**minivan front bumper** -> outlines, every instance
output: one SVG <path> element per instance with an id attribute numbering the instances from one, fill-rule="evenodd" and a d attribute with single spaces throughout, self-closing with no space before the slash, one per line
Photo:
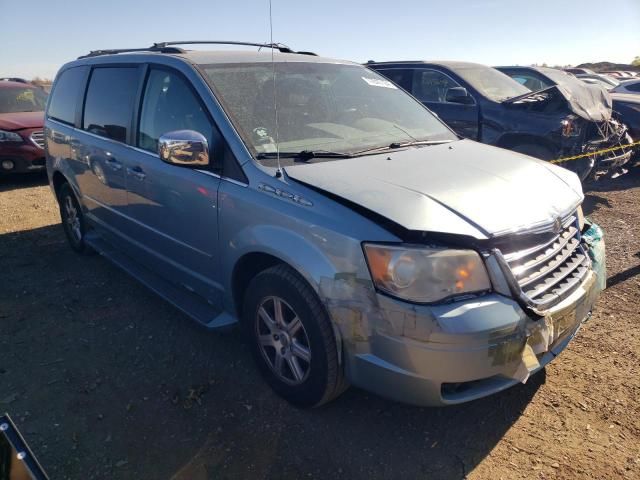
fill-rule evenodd
<path id="1" fill-rule="evenodd" d="M 347 375 L 352 384 L 394 400 L 419 405 L 447 405 L 461 403 L 490 395 L 527 380 L 529 376 L 541 369 L 563 351 L 582 325 L 587 320 L 604 284 L 604 261 L 596 262 L 579 287 L 560 303 L 539 317 L 523 308 L 513 299 L 497 294 L 436 306 L 417 306 L 376 294 L 377 309 L 367 309 L 345 321 L 351 311 L 344 302 L 328 306 L 331 315 L 341 331 Z M 590 257 L 604 259 L 604 240 L 588 244 Z"/>

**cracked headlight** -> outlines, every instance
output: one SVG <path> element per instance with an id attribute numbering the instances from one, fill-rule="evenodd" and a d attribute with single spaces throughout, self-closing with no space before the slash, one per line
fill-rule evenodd
<path id="1" fill-rule="evenodd" d="M 464 250 L 407 246 L 396 246 L 376 244 L 364 244 L 364 250 L 372 280 L 378 289 L 398 298 L 419 303 L 428 303 L 440 301 L 452 296 L 486 291 L 492 288 L 484 264 L 478 253 L 472 250 Z"/>

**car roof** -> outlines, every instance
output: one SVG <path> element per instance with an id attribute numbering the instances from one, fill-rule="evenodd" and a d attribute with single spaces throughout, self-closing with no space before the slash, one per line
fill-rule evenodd
<path id="1" fill-rule="evenodd" d="M 9 81 L 0 81 L 0 88 L 19 88 L 17 87 L 23 88 L 27 87 L 28 88 L 37 88 L 37 87 L 33 85 L 28 83 Z"/>
<path id="2" fill-rule="evenodd" d="M 272 60 L 278 63 L 283 62 L 326 63 L 349 64 L 355 64 L 353 62 L 312 55 L 293 53 L 283 53 L 276 50 L 272 54 L 271 49 L 263 49 L 259 51 L 235 50 L 206 51 L 190 50 L 183 53 L 176 53 L 170 55 L 184 58 L 195 64 L 219 64 L 242 63 L 270 63 Z"/>
<path id="3" fill-rule="evenodd" d="M 499 66 L 493 67 L 497 69 L 529 70 L 533 70 L 542 73 L 550 71 L 555 72 L 559 72 L 567 74 L 566 70 L 562 70 L 551 67 L 533 66 L 524 66 L 521 65 L 517 66 Z"/>
<path id="4" fill-rule="evenodd" d="M 379 65 L 410 64 L 426 64 L 444 67 L 452 70 L 468 68 L 492 68 L 485 65 L 473 62 L 457 61 L 428 60 L 427 60 L 399 60 L 401 61 L 368 62 L 366 66 Z"/>
<path id="5" fill-rule="evenodd" d="M 199 65 L 247 63 L 270 63 L 272 60 L 277 63 L 298 62 L 360 65 L 354 62 L 301 53 L 284 53 L 276 50 L 272 53 L 270 48 L 264 48 L 259 51 L 241 50 L 186 50 L 178 52 L 142 51 L 132 51 L 114 52 L 104 51 L 104 53 L 91 54 L 68 63 L 74 65 L 95 64 L 121 60 L 125 59 L 142 62 L 154 59 L 170 57 L 183 59 L 189 63 Z"/>

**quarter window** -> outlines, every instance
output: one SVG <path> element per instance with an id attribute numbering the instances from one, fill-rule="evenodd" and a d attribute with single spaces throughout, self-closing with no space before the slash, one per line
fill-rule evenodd
<path id="1" fill-rule="evenodd" d="M 426 102 L 445 103 L 447 91 L 452 88 L 461 86 L 448 76 L 440 72 L 433 70 L 415 70 L 413 81 L 413 95 L 421 101 Z"/>
<path id="2" fill-rule="evenodd" d="M 84 67 L 76 67 L 65 70 L 61 73 L 56 82 L 47 111 L 48 117 L 71 125 L 75 125 L 75 118 L 77 103 L 84 78 L 86 70 Z"/>
<path id="3" fill-rule="evenodd" d="M 83 129 L 89 132 L 124 143 L 127 143 L 127 133 L 130 125 L 139 76 L 137 67 L 100 67 L 93 70 L 89 83 L 86 98 L 83 122 Z"/>
<path id="4" fill-rule="evenodd" d="M 213 127 L 200 102 L 183 78 L 177 74 L 161 69 L 152 69 L 149 74 L 145 91 L 143 104 L 141 109 L 138 138 L 138 147 L 157 153 L 157 146 L 159 137 L 168 132 L 179 130 L 191 130 L 201 133 L 212 146 Z"/>

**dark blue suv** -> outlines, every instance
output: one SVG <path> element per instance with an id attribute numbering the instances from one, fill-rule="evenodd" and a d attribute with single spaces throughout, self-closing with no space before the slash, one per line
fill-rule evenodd
<path id="1" fill-rule="evenodd" d="M 595 95 L 590 99 L 595 105 L 582 106 L 559 89 L 535 92 L 496 69 L 475 63 L 449 61 L 445 62 L 400 61 L 379 63 L 369 62 L 368 67 L 387 77 L 413 95 L 463 137 L 526 154 L 544 160 L 561 159 L 599 150 L 627 142 L 626 130 L 614 124 L 611 118 L 611 101 L 605 93 Z M 564 167 L 576 172 L 583 182 L 589 175 L 599 159 L 595 155 L 564 163 Z M 626 157 L 618 161 L 626 161 L 631 153 L 625 152 Z"/>

